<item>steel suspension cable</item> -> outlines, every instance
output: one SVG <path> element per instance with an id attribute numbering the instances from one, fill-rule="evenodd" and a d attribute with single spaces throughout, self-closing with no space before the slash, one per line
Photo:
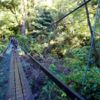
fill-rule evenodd
<path id="1" fill-rule="evenodd" d="M 50 27 L 48 27 L 42 30 L 42 31 L 46 31 L 51 27 L 55 25 L 57 25 L 64 19 L 76 11 L 81 8 L 86 4 L 90 2 L 92 0 L 87 0 L 89 1 L 86 1 L 79 6 L 73 9 L 73 10 L 66 14 L 56 21 L 50 24 Z"/>
<path id="2" fill-rule="evenodd" d="M 85 4 L 85 8 L 87 17 L 87 22 L 89 27 L 91 38 L 91 43 L 89 53 L 87 64 L 83 78 L 83 83 L 82 81 L 83 85 L 86 83 L 87 70 L 88 71 L 91 65 L 91 58 L 93 58 L 93 54 L 95 54 L 95 64 L 97 59 L 97 54 L 95 44 L 94 32 L 93 32 L 90 20 L 89 11 L 87 5 L 88 4 Z M 86 2 L 86 0 L 82 0 L 85 2 Z"/>
<path id="3" fill-rule="evenodd" d="M 91 1 L 92 0 L 87 0 L 89 1 L 86 1 L 79 6 L 74 9 L 68 13 L 66 14 L 62 17 L 50 25 L 57 24 L 65 18 L 73 13 L 77 10 L 81 8 L 85 5 Z"/>

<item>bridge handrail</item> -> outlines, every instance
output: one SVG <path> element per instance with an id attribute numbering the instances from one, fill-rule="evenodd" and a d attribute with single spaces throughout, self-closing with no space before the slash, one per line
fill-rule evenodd
<path id="1" fill-rule="evenodd" d="M 25 53 L 27 55 L 33 60 L 34 64 L 35 64 L 48 76 L 58 87 L 62 90 L 73 100 L 85 100 L 82 96 L 77 93 L 69 88 L 69 87 L 59 80 L 58 81 L 57 77 L 52 74 L 47 68 L 42 65 L 29 54 L 31 53 L 28 53 L 25 49 L 21 47 L 21 48 Z"/>

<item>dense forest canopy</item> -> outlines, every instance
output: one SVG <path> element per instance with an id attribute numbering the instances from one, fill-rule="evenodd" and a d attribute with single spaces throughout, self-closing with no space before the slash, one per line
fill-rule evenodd
<path id="1" fill-rule="evenodd" d="M 56 63 L 50 63 L 49 68 L 49 70 L 53 73 L 61 80 L 66 84 L 70 85 L 69 86 L 80 94 L 84 96 L 87 100 L 91 100 L 92 98 L 95 100 L 99 100 L 100 98 L 100 5 L 98 2 L 99 0 L 91 0 L 87 5 L 89 13 L 89 19 L 91 23 L 92 31 L 94 35 L 95 43 L 95 51 L 91 49 L 90 44 L 91 46 L 91 35 L 90 28 L 88 24 L 87 16 L 85 6 L 82 7 L 60 21 L 56 22 L 57 21 L 71 11 L 82 4 L 85 1 L 89 1 L 87 0 L 0 0 L 0 52 L 2 52 L 6 47 L 11 36 L 15 36 L 18 40 L 19 41 L 19 45 L 23 47 L 25 49 L 33 56 L 37 56 L 44 60 L 51 58 L 56 62 L 58 61 L 59 66 Z M 42 99 L 45 92 L 45 100 L 48 98 L 51 100 L 50 97 L 47 97 L 46 94 L 49 93 L 52 99 L 53 94 L 51 93 L 57 92 L 57 94 L 62 94 L 58 97 L 60 98 L 55 98 L 55 100 L 66 100 L 66 95 L 62 91 L 58 91 L 59 90 L 55 85 L 50 82 L 48 82 L 46 86 L 43 88 L 41 93 L 40 98 L 42 97 Z M 66 68 L 69 70 L 67 74 L 57 72 L 57 69 L 60 66 L 63 66 L 65 70 Z M 89 63 L 89 68 L 87 68 L 87 63 Z M 48 91 L 46 90 L 48 87 Z"/>

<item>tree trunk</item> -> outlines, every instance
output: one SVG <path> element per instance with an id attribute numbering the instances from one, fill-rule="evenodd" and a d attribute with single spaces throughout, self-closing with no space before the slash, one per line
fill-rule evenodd
<path id="1" fill-rule="evenodd" d="M 21 24 L 21 32 L 22 36 L 25 36 L 26 32 L 26 24 L 24 19 L 23 22 Z"/>
<path id="2" fill-rule="evenodd" d="M 21 32 L 22 36 L 25 36 L 26 32 L 26 23 L 27 11 L 27 0 L 22 0 L 21 7 L 22 18 L 21 19 Z"/>

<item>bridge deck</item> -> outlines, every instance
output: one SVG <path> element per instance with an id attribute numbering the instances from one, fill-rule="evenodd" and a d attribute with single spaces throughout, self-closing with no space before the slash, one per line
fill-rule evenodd
<path id="1" fill-rule="evenodd" d="M 20 60 L 17 53 L 14 51 L 13 51 L 11 59 L 10 71 L 9 78 L 9 86 L 7 98 L 9 100 L 34 100 L 33 96 L 32 95 L 31 91 L 26 78 L 22 67 L 20 61 Z"/>

